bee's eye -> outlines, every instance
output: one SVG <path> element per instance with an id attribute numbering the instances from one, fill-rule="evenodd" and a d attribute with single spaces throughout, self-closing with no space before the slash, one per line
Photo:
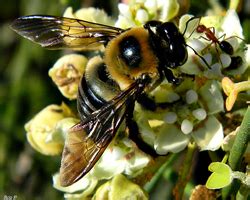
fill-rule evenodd
<path id="1" fill-rule="evenodd" d="M 123 60 L 126 64 L 127 66 L 132 67 L 138 67 L 142 59 L 141 56 L 141 49 L 140 44 L 136 38 L 132 36 L 131 36 L 124 38 L 124 40 L 120 42 L 120 55 Z"/>
<path id="2" fill-rule="evenodd" d="M 165 23 L 164 23 L 161 25 L 157 27 L 157 32 L 161 37 L 171 39 L 175 39 L 173 38 L 178 37 L 178 35 L 180 35 L 178 28 L 172 23 L 171 22 L 167 22 Z"/>

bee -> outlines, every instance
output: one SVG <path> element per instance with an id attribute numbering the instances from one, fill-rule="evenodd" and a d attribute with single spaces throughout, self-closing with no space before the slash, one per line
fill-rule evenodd
<path id="1" fill-rule="evenodd" d="M 141 140 L 137 124 L 133 119 L 133 115 L 134 105 L 136 101 L 149 110 L 155 110 L 157 106 L 154 101 L 148 96 L 149 92 L 159 85 L 164 79 L 173 84 L 180 84 L 180 79 L 174 76 L 172 69 L 182 65 L 186 62 L 188 56 L 187 47 L 184 36 L 189 20 L 186 25 L 185 31 L 181 33 L 175 24 L 171 22 L 149 21 L 142 27 L 136 27 L 124 30 L 119 28 L 72 18 L 38 15 L 32 16 L 24 16 L 17 19 L 11 24 L 12 29 L 24 37 L 49 49 L 56 49 L 67 48 L 76 49 L 83 48 L 92 50 L 104 45 L 105 49 L 103 58 L 97 57 L 93 63 L 87 66 L 80 82 L 78 91 L 77 104 L 78 111 L 81 121 L 70 129 L 65 142 L 60 169 L 60 180 L 62 186 L 69 186 L 77 181 L 90 171 L 114 138 L 121 124 L 125 121 L 129 134 L 129 138 L 133 140 L 141 150 L 147 152 L 151 155 L 156 155 L 153 149 L 147 144 Z"/>

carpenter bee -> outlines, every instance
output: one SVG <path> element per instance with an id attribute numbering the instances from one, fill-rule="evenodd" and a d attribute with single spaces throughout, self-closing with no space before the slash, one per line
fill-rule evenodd
<path id="1" fill-rule="evenodd" d="M 155 110 L 155 102 L 146 95 L 166 78 L 170 83 L 177 84 L 180 82 L 180 78 L 173 76 L 172 69 L 182 65 L 186 62 L 188 56 L 186 43 L 184 37 L 175 24 L 171 22 L 149 21 L 142 27 L 136 27 L 125 30 L 119 28 L 91 22 L 70 18 L 38 15 L 20 17 L 13 22 L 11 26 L 16 32 L 26 38 L 47 48 L 52 49 L 69 48 L 73 49 L 84 48 L 93 50 L 101 45 L 105 45 L 105 50 L 103 58 L 99 57 L 91 64 L 87 65 L 85 72 L 81 79 L 78 92 L 77 105 L 79 114 L 81 121 L 70 129 L 65 142 L 65 146 L 63 151 L 60 172 L 61 186 L 69 186 L 78 180 L 91 170 L 115 136 L 118 129 L 124 120 L 129 130 L 129 136 L 137 145 L 142 150 L 152 155 L 156 154 L 152 148 L 141 140 L 137 125 L 133 118 L 133 111 L 135 102 L 138 102 L 147 109 Z"/>

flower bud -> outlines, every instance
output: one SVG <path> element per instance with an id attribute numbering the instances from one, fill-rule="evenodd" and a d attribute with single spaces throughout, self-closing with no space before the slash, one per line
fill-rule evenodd
<path id="1" fill-rule="evenodd" d="M 45 108 L 41 111 L 32 119 L 25 125 L 25 129 L 27 132 L 27 138 L 32 147 L 36 150 L 43 154 L 48 155 L 56 155 L 61 153 L 64 143 L 64 134 L 63 136 L 61 131 L 57 131 L 61 129 L 56 125 L 62 120 L 67 117 L 73 117 L 73 115 L 70 109 L 64 104 L 60 105 L 62 106 L 56 105 L 50 105 Z M 76 122 L 69 124 L 68 128 L 69 128 Z"/>
<path id="2" fill-rule="evenodd" d="M 59 59 L 49 71 L 49 75 L 57 86 L 62 94 L 67 98 L 72 99 L 76 99 L 77 95 L 78 87 L 78 85 L 83 74 L 87 61 L 87 60 L 84 56 L 75 54 L 70 54 L 64 56 Z"/>
<path id="3" fill-rule="evenodd" d="M 99 188 L 95 194 L 94 198 L 92 198 L 96 200 L 99 199 L 107 199 L 111 200 L 124 199 L 137 199 L 144 200 L 148 199 L 147 195 L 146 194 L 142 188 L 138 185 L 130 181 L 124 176 L 120 174 L 119 174 L 115 176 L 111 181 L 107 182 L 101 186 Z"/>

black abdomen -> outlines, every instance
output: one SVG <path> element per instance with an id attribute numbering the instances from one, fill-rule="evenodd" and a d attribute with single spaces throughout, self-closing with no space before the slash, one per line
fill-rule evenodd
<path id="1" fill-rule="evenodd" d="M 95 94 L 91 89 L 86 81 L 85 77 L 83 76 L 80 83 L 78 91 L 77 106 L 78 112 L 82 121 L 84 119 L 86 118 L 92 113 L 102 107 L 106 102 L 104 99 L 98 98 Z"/>
<path id="2" fill-rule="evenodd" d="M 80 116 L 81 120 L 87 118 L 90 114 L 99 109 L 110 100 L 114 98 L 120 91 L 118 86 L 109 76 L 106 71 L 106 66 L 103 62 L 101 57 L 97 56 L 90 59 L 86 67 L 85 72 L 80 82 L 78 91 L 77 106 L 78 112 Z"/>

